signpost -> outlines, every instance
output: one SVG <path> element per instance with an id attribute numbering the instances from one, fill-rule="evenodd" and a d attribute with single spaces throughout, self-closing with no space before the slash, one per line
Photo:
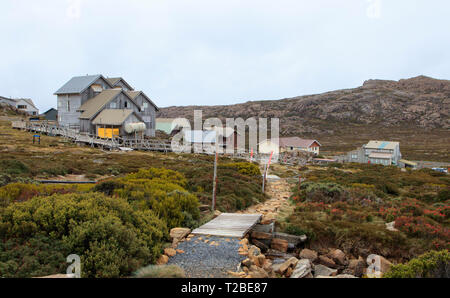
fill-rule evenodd
<path id="1" fill-rule="evenodd" d="M 38 144 L 40 144 L 40 135 L 33 135 L 33 144 L 35 144 L 35 140 L 37 139 L 38 140 Z"/>
<path id="2" fill-rule="evenodd" d="M 262 190 L 263 194 L 265 190 L 265 185 L 266 181 L 267 173 L 270 166 L 270 165 L 274 152 L 272 151 L 267 164 L 265 165 L 264 170 L 263 179 Z"/>

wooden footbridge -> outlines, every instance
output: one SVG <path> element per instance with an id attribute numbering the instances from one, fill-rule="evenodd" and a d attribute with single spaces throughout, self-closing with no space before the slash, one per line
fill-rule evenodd
<path id="1" fill-rule="evenodd" d="M 260 214 L 246 214 L 226 213 L 222 213 L 217 217 L 204 225 L 194 230 L 192 233 L 196 235 L 208 235 L 215 236 L 232 237 L 243 238 L 256 224 L 260 222 L 262 215 Z"/>

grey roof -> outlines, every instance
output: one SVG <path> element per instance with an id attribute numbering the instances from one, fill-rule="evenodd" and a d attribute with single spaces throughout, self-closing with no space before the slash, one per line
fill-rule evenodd
<path id="1" fill-rule="evenodd" d="M 97 124 L 104 125 L 122 125 L 125 120 L 131 115 L 134 114 L 138 119 L 142 120 L 133 110 L 129 109 L 106 109 L 102 111 L 98 114 L 98 115 L 92 122 L 92 124 L 97 125 Z"/>
<path id="2" fill-rule="evenodd" d="M 293 147 L 308 148 L 315 142 L 320 146 L 322 145 L 316 140 L 308 139 L 304 139 L 297 137 L 283 137 L 278 139 L 279 146 L 282 147 Z"/>
<path id="3" fill-rule="evenodd" d="M 399 146 L 399 142 L 383 141 L 375 141 L 371 140 L 369 143 L 364 146 L 367 149 L 380 149 L 395 150 L 396 147 Z"/>
<path id="4" fill-rule="evenodd" d="M 55 93 L 55 95 L 62 94 L 78 94 L 82 92 L 92 85 L 92 84 L 100 78 L 104 77 L 100 74 L 96 75 L 90 75 L 74 77 L 70 80 L 58 90 Z"/>
<path id="5" fill-rule="evenodd" d="M 50 109 L 43 113 L 43 115 L 53 111 L 57 112 L 58 111 L 54 108 L 50 108 Z"/>
<path id="6" fill-rule="evenodd" d="M 8 98 L 6 97 L 0 96 L 0 101 L 7 101 L 9 105 L 10 104 L 15 104 L 16 102 L 16 100 L 12 98 Z"/>
<path id="7" fill-rule="evenodd" d="M 79 109 L 82 113 L 79 118 L 82 119 L 90 119 L 94 117 L 105 105 L 115 98 L 121 93 L 124 92 L 120 89 L 109 89 L 101 92 L 101 93 L 85 102 Z"/>

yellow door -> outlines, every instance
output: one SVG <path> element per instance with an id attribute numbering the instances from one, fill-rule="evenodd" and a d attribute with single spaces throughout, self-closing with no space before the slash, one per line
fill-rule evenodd
<path id="1" fill-rule="evenodd" d="M 98 131 L 98 136 L 101 138 L 109 138 L 118 137 L 119 135 L 119 129 L 117 128 L 100 128 L 99 126 Z"/>

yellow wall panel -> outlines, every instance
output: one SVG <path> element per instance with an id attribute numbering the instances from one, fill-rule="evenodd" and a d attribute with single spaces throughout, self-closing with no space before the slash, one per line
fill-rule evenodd
<path id="1" fill-rule="evenodd" d="M 98 128 L 98 136 L 101 138 L 111 138 L 119 136 L 119 129 L 117 128 Z"/>

